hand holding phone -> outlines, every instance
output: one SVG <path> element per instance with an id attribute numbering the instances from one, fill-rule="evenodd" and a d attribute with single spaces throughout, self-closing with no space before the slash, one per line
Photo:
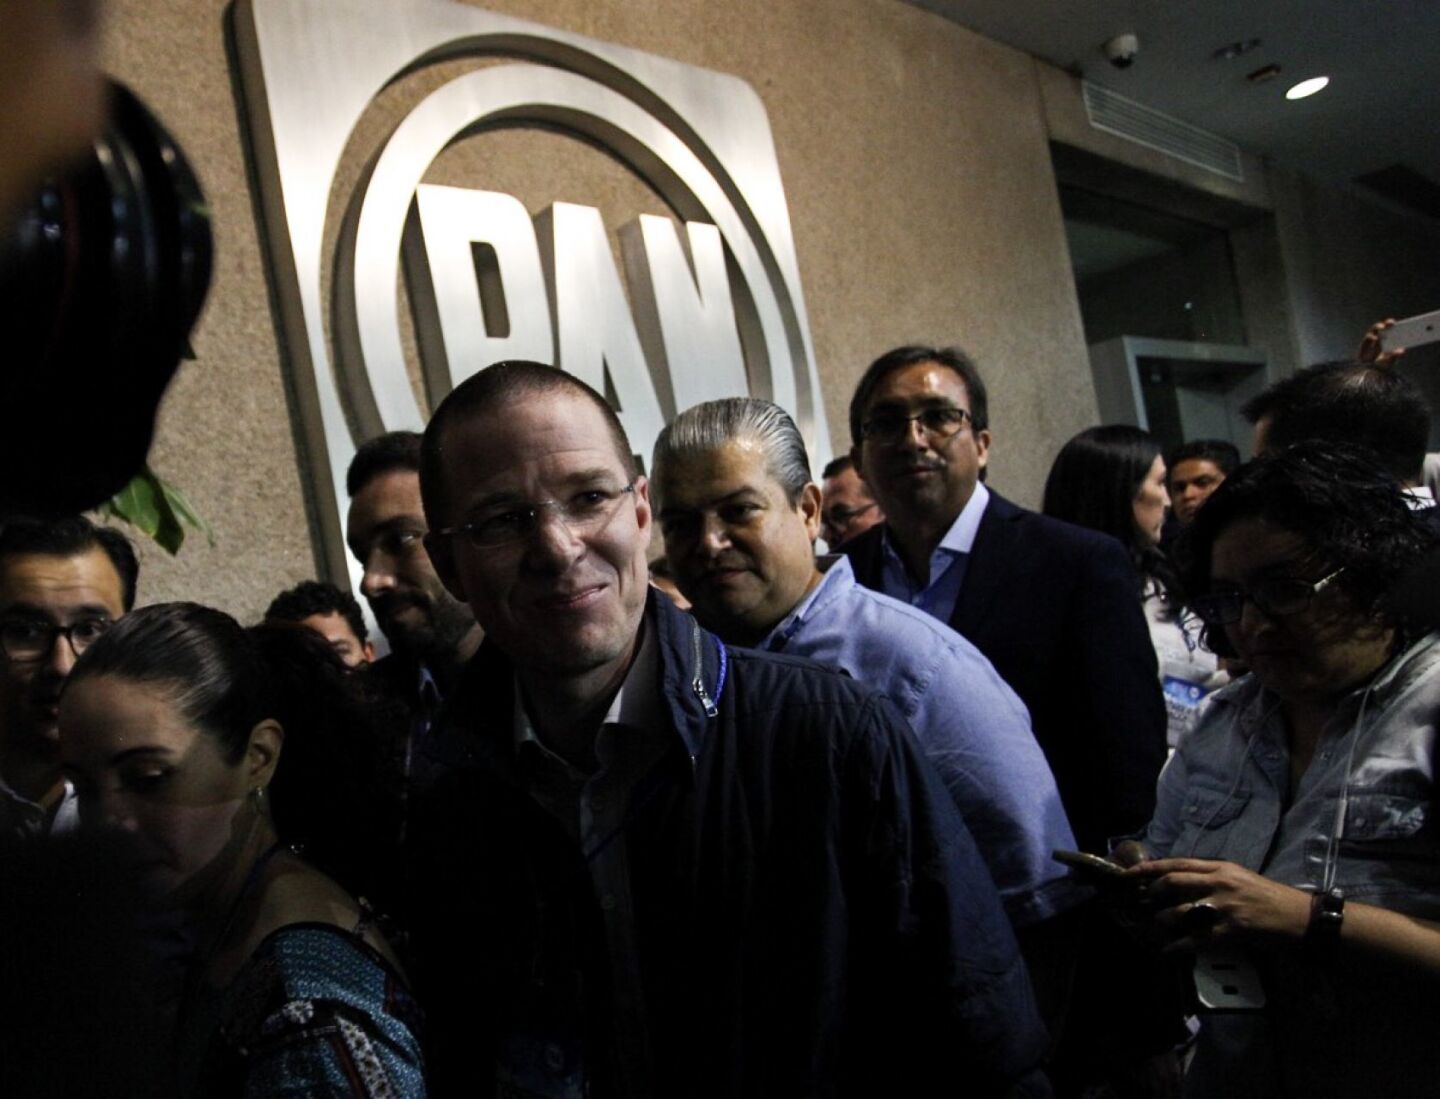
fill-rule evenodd
<path id="1" fill-rule="evenodd" d="M 1061 849 L 1057 849 L 1052 852 L 1052 859 L 1065 865 L 1074 871 L 1089 884 L 1113 884 L 1126 879 L 1126 869 L 1118 863 L 1094 854 Z"/>
<path id="2" fill-rule="evenodd" d="M 1383 329 L 1379 334 L 1381 354 L 1391 354 L 1440 341 L 1440 309 L 1397 321 Z"/>

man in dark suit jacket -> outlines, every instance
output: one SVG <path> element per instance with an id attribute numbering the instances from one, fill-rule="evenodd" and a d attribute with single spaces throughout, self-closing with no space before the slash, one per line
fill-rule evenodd
<path id="1" fill-rule="evenodd" d="M 1086 850 L 1104 851 L 1106 838 L 1141 828 L 1153 813 L 1156 776 L 1166 756 L 1166 719 L 1154 653 L 1141 609 L 1138 580 L 1124 548 L 1112 538 L 1027 511 L 988 491 L 980 479 L 990 447 L 985 390 L 974 364 L 959 351 L 908 346 L 889 353 L 872 364 L 857 388 L 850 412 L 855 461 L 889 521 L 844 545 L 859 582 L 921 607 L 953 627 L 983 652 L 1029 708 L 1035 734 L 1050 763 L 1079 844 Z"/>

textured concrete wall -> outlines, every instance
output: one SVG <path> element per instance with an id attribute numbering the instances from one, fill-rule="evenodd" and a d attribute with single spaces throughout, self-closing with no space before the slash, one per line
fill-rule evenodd
<path id="1" fill-rule="evenodd" d="M 896 0 L 491 0 L 490 8 L 740 76 L 754 85 L 769 111 L 790 210 L 816 354 L 835 446 L 847 446 L 846 407 L 855 379 L 874 355 L 900 342 L 959 342 L 976 355 L 992 386 L 993 485 L 1033 504 L 1057 444 L 1095 419 L 1095 405 L 1050 159 L 1035 62 Z M 152 465 L 181 486 L 216 529 L 216 544 L 191 540 L 174 562 L 146 550 L 141 599 L 196 598 L 253 618 L 274 592 L 316 572 L 299 439 L 280 360 L 220 0 L 114 0 L 108 50 L 111 69 L 156 108 L 190 153 L 210 195 L 217 232 L 216 282 L 194 341 L 200 360 L 185 366 L 165 403 Z M 612 231 L 639 212 L 665 213 L 663 204 L 627 169 L 593 147 L 556 133 L 494 132 L 469 139 L 441 156 L 426 179 L 515 193 L 533 213 L 557 199 L 597 206 Z M 426 90 L 467 63 L 450 62 L 442 72 L 419 73 L 386 91 L 363 123 L 347 171 L 359 172 L 365 138 L 380 134 Z"/>
<path id="2" fill-rule="evenodd" d="M 1299 366 L 1350 357 L 1368 325 L 1387 316 L 1401 318 L 1440 308 L 1440 227 L 1430 220 L 1389 207 L 1358 190 L 1323 186 L 1289 171 L 1272 171 L 1277 232 L 1284 257 L 1285 278 L 1297 341 Z M 1433 344 L 1409 352 L 1400 362 L 1400 369 L 1419 385 L 1432 407 L 1431 448 L 1440 449 L 1440 382 L 1440 345 Z"/>
<path id="3" fill-rule="evenodd" d="M 1440 307 L 1440 224 L 1395 210 L 1357 190 L 1323 186 L 1294 173 L 1274 169 L 1272 173 L 1276 221 L 1294 313 L 1302 365 L 1351 355 L 1368 324 L 1388 316 L 1403 317 Z"/>

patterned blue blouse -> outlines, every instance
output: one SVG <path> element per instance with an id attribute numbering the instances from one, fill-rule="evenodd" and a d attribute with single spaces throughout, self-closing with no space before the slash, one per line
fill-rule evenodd
<path id="1" fill-rule="evenodd" d="M 269 1099 L 280 1096 L 422 1099 L 426 1094 L 418 1035 L 421 1015 L 403 980 L 386 960 L 356 934 L 329 924 L 305 923 L 282 927 L 266 938 L 230 985 L 198 1006 L 200 1016 L 181 1021 L 183 1030 L 198 1039 L 198 1072 L 189 1093 L 207 1099 Z"/>

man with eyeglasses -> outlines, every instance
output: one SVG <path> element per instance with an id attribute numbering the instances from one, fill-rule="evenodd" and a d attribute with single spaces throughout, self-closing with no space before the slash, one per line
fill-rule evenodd
<path id="1" fill-rule="evenodd" d="M 868 487 L 857 471 L 851 456 L 846 454 L 837 457 L 827 464 L 822 473 L 821 535 L 825 540 L 831 552 L 836 552 L 842 544 L 885 520 L 885 516 Z"/>
<path id="2" fill-rule="evenodd" d="M 1025 703 L 1081 850 L 1105 852 L 1110 838 L 1142 828 L 1153 813 L 1157 775 L 1166 758 L 1166 717 L 1156 660 L 1141 607 L 1139 582 L 1124 546 L 1108 536 L 1027 511 L 989 490 L 982 480 L 992 444 L 985 386 L 973 361 L 959 350 L 909 346 L 893 350 L 873 362 L 860 380 L 849 409 L 854 461 L 886 513 L 887 521 L 843 546 L 858 581 L 928 612 L 974 643 Z M 1054 1075 L 1063 1091 L 1102 1077 L 1146 1048 L 1147 1009 L 1143 989 L 1132 993 L 1112 960 L 1126 950 L 1103 925 L 1087 926 L 1081 913 L 1075 991 Z M 1054 973 L 1064 976 L 1066 945 L 1058 942 Z M 1169 1039 L 1161 1032 L 1151 1049 Z"/>
<path id="3" fill-rule="evenodd" d="M 887 523 L 844 546 L 859 582 L 915 605 L 948 623 L 980 649 L 1028 706 L 1037 740 L 1048 757 L 1082 850 L 1104 851 L 1107 838 L 1140 828 L 1153 812 L 1155 781 L 1166 754 L 1166 721 L 1155 657 L 1141 609 L 1138 580 L 1122 546 L 1112 538 L 1026 511 L 987 489 L 982 478 L 991 446 L 985 386 L 972 360 L 954 349 L 908 347 L 889 352 L 872 364 L 858 385 L 849 413 L 855 460 L 887 515 Z"/>
<path id="4" fill-rule="evenodd" d="M 885 700 L 836 672 L 799 660 L 727 646 L 648 585 L 647 550 L 653 528 L 649 487 L 615 414 L 602 396 L 572 376 L 538 363 L 506 362 L 479 371 L 448 396 L 426 429 L 421 475 L 432 560 L 454 594 L 466 597 L 487 635 L 442 719 L 442 739 L 459 762 L 434 788 L 417 828 L 416 987 L 430 999 L 436 1092 L 549 1096 L 717 1096 L 921 1093 L 947 1078 L 964 1091 L 997 1095 L 1037 1066 L 1045 1043 L 1013 936 L 973 840 L 912 736 Z"/>
<path id="5" fill-rule="evenodd" d="M 62 688 L 79 655 L 134 604 L 138 565 L 133 548 L 123 534 L 76 516 L 53 521 L 18 519 L 7 522 L 0 534 L 0 835 L 16 838 L 68 830 L 75 822 L 74 799 L 60 772 L 57 709 Z"/>

